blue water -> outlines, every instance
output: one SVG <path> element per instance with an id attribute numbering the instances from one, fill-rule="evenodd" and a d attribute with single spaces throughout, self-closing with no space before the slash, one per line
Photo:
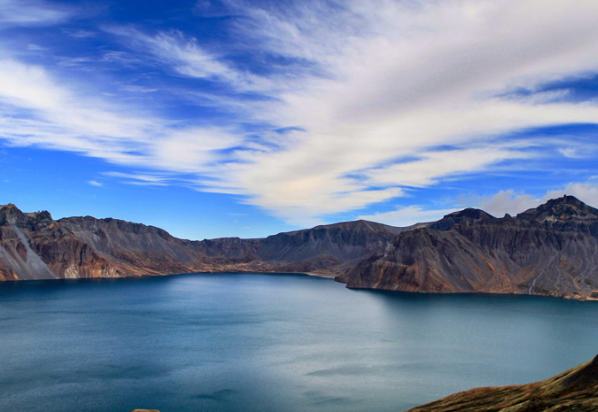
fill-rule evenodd
<path id="1" fill-rule="evenodd" d="M 155 408 L 164 412 L 231 411 L 312 411 L 333 412 L 400 411 L 457 391 L 477 386 L 524 383 L 546 378 L 592 358 L 598 351 L 598 303 L 523 296 L 426 295 L 349 290 L 330 280 L 297 275 L 269 275 L 210 274 L 137 279 L 22 282 L 0 284 L 0 412 L 128 412 L 135 408 Z"/>

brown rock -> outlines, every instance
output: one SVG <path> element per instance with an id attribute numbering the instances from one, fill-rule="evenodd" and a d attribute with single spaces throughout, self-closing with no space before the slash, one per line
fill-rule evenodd
<path id="1" fill-rule="evenodd" d="M 525 385 L 498 387 L 478 388 L 455 394 L 434 402 L 412 409 L 408 412 L 544 412 L 554 412 L 569 411 L 588 412 L 598 410 L 598 355 L 593 361 L 588 362 L 552 378 L 539 382 Z"/>

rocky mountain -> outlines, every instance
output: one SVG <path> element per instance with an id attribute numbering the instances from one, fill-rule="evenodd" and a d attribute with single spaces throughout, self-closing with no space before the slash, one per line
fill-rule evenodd
<path id="1" fill-rule="evenodd" d="M 311 273 L 333 277 L 350 287 L 433 293 L 467 293 L 472 292 L 534 294 L 583 299 L 598 299 L 598 211 L 571 196 L 565 196 L 524 212 L 515 217 L 496 218 L 481 210 L 467 209 L 446 216 L 438 222 L 401 228 L 365 221 L 346 222 L 279 234 L 260 239 L 225 238 L 199 241 L 181 240 L 158 228 L 114 219 L 98 219 L 91 217 L 76 217 L 53 220 L 49 212 L 23 213 L 14 205 L 0 206 L 0 280 L 139 276 L 197 272 L 245 271 Z"/>
<path id="2" fill-rule="evenodd" d="M 384 251 L 371 256 L 336 278 L 352 288 L 370 288 L 401 291 L 442 293 L 466 293 L 471 292 L 533 294 L 585 299 L 598 298 L 598 210 L 586 205 L 572 196 L 565 196 L 524 212 L 515 217 L 496 218 L 480 210 L 468 209 L 448 215 L 439 221 L 426 227 L 404 232 L 395 236 Z"/>
<path id="3" fill-rule="evenodd" d="M 410 410 L 409 412 L 506 412 L 560 412 L 569 411 L 588 412 L 598 410 L 598 355 L 595 359 L 547 380 L 531 384 L 514 386 L 479 388 L 455 394 L 434 402 Z"/>
<path id="4" fill-rule="evenodd" d="M 405 229 L 364 221 L 349 222 L 320 226 L 310 229 L 279 234 L 262 239 L 227 238 L 199 241 L 181 240 L 158 228 L 114 219 L 98 219 L 91 217 L 77 217 L 54 220 L 48 212 L 23 213 L 14 205 L 0 206 L 0 280 L 111 277 L 155 275 L 208 271 L 312 272 L 322 274 L 337 274 L 372 254 L 382 250 L 393 237 Z"/>

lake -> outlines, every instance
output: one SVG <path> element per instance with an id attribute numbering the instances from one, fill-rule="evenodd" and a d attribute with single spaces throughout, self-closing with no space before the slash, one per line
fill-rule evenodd
<path id="1" fill-rule="evenodd" d="M 582 302 L 527 296 L 469 295 L 431 295 L 349 290 L 331 280 L 298 275 L 226 274 L 197 274 L 139 279 L 34 281 L 0 284 L 0 412 L 129 412 L 135 408 L 154 408 L 164 412 L 230 411 L 339 412 L 401 411 L 461 390 L 477 386 L 525 383 L 547 378 L 594 357 L 598 351 L 598 302 Z"/>

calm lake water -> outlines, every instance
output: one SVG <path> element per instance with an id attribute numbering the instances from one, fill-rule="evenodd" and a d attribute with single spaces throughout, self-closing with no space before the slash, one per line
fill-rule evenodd
<path id="1" fill-rule="evenodd" d="M 295 275 L 200 274 L 155 278 L 88 281 L 49 281 L 0 284 L 0 412 L 128 412 L 135 408 L 156 408 L 163 412 L 232 411 L 306 411 L 339 412 L 401 411 L 454 392 L 477 386 L 523 383 L 543 379 L 590 359 L 598 353 L 598 302 L 581 302 L 525 296 L 424 295 L 349 290 L 331 280 Z"/>

